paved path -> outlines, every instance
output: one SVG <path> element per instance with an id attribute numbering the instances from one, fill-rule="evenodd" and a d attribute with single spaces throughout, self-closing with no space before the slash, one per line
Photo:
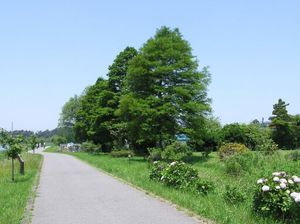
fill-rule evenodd
<path id="1" fill-rule="evenodd" d="M 62 154 L 50 153 L 44 153 L 44 162 L 41 174 L 40 183 L 35 202 L 32 220 L 32 224 L 195 224 L 200 222 L 193 218 L 188 216 L 183 213 L 176 210 L 175 208 L 125 184 L 101 172 L 79 160 L 71 156 Z"/>

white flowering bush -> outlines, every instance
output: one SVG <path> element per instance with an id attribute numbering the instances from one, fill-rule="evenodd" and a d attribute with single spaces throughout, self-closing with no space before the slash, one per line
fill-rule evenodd
<path id="1" fill-rule="evenodd" d="M 167 167 L 167 163 L 159 161 L 154 161 L 150 171 L 150 178 L 151 180 L 160 181 L 163 175 L 162 173 L 165 168 Z"/>
<path id="2" fill-rule="evenodd" d="M 206 180 L 198 178 L 198 171 L 190 166 L 182 162 L 175 161 L 169 164 L 161 161 L 154 161 L 150 171 L 150 179 L 153 180 L 158 181 L 170 187 L 178 188 L 179 189 L 183 189 L 194 192 L 200 195 L 206 195 L 215 189 L 215 186 L 213 182 Z"/>
<path id="3" fill-rule="evenodd" d="M 290 176 L 284 172 L 274 172 L 270 178 L 262 178 L 257 181 L 257 187 L 254 199 L 254 209 L 255 211 L 264 215 L 271 215 L 277 218 L 300 220 L 300 178 L 297 176 Z"/>
<path id="4" fill-rule="evenodd" d="M 198 177 L 198 171 L 195 169 L 189 166 L 183 162 L 176 162 L 176 161 L 171 163 L 162 171 L 162 175 L 161 180 L 164 184 L 177 188 L 186 188 L 190 186 L 195 182 Z"/>

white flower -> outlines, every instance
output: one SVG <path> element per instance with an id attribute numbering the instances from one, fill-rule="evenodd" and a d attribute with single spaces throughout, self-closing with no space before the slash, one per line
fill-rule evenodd
<path id="1" fill-rule="evenodd" d="M 265 179 L 264 178 L 260 178 L 262 179 L 257 180 L 257 184 L 261 184 L 264 183 Z"/>
<path id="2" fill-rule="evenodd" d="M 153 164 L 157 164 L 158 162 L 159 161 L 154 161 Z"/>
<path id="3" fill-rule="evenodd" d="M 300 193 L 294 192 L 293 192 L 289 195 L 294 199 L 300 196 Z"/>
<path id="4" fill-rule="evenodd" d="M 262 188 L 262 191 L 266 192 L 270 190 L 270 187 L 266 185 L 265 184 Z"/>
<path id="5" fill-rule="evenodd" d="M 290 190 L 286 190 L 286 193 L 289 194 L 290 194 Z"/>
<path id="6" fill-rule="evenodd" d="M 282 174 L 279 172 L 275 172 L 271 174 L 274 176 L 280 176 Z"/>
<path id="7" fill-rule="evenodd" d="M 279 182 L 280 181 L 279 177 L 275 176 L 273 179 L 274 182 Z"/>
<path id="8" fill-rule="evenodd" d="M 286 189 L 286 184 L 284 183 L 280 183 L 280 188 L 282 189 Z"/>
<path id="9" fill-rule="evenodd" d="M 285 183 L 286 185 L 287 181 L 287 180 L 283 178 L 281 179 L 280 180 L 281 183 Z"/>
<path id="10" fill-rule="evenodd" d="M 292 179 L 298 178 L 295 174 L 293 177 L 292 175 Z"/>
<path id="11" fill-rule="evenodd" d="M 275 189 L 278 190 L 280 189 L 280 186 L 276 186 Z"/>
<path id="12" fill-rule="evenodd" d="M 300 203 L 300 196 L 299 196 L 295 198 L 295 202 L 298 203 Z"/>
<path id="13" fill-rule="evenodd" d="M 294 181 L 290 179 L 288 181 L 289 184 L 294 184 Z"/>
<path id="14" fill-rule="evenodd" d="M 295 177 L 294 179 L 293 177 L 293 181 L 296 183 L 300 183 L 300 178 L 299 177 Z"/>
<path id="15" fill-rule="evenodd" d="M 170 166 L 172 166 L 176 164 L 178 162 L 175 161 L 171 163 Z"/>

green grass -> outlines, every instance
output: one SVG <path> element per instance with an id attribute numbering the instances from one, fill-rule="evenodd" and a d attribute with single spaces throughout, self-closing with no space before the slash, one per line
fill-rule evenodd
<path id="1" fill-rule="evenodd" d="M 42 156 L 40 155 L 34 155 L 27 153 L 22 154 L 25 164 L 25 175 L 23 176 L 19 174 L 19 162 L 15 159 L 15 182 L 12 182 L 11 177 L 11 161 L 5 158 L 4 154 L 0 154 L 0 224 L 19 224 L 23 217 L 28 200 L 32 195 L 33 191 L 32 190 L 41 166 Z"/>
<path id="2" fill-rule="evenodd" d="M 49 147 L 45 150 L 43 151 L 46 152 L 60 152 L 60 150 L 59 146 L 57 146 L 53 145 Z"/>
<path id="3" fill-rule="evenodd" d="M 173 189 L 156 182 L 149 180 L 149 164 L 142 157 L 133 157 L 129 162 L 128 158 L 113 158 L 109 155 L 105 154 L 90 154 L 81 152 L 79 153 L 68 153 L 80 159 L 85 161 L 90 164 L 145 190 L 168 200 L 181 207 L 189 210 L 196 214 L 214 221 L 217 223 L 240 224 L 240 223 L 253 224 L 269 224 L 273 223 L 280 224 L 285 222 L 273 220 L 269 218 L 262 218 L 253 213 L 251 208 L 252 204 L 253 189 L 256 185 L 256 180 L 261 177 L 268 176 L 274 171 L 283 170 L 290 173 L 300 175 L 300 161 L 295 162 L 291 161 L 286 158 L 286 152 L 282 153 L 281 152 L 271 156 L 261 156 L 260 160 L 255 162 L 257 164 L 248 171 L 238 177 L 234 177 L 226 174 L 224 163 L 220 161 L 216 153 L 212 153 L 208 159 L 204 159 L 197 153 L 190 159 L 189 163 L 199 170 L 199 175 L 205 179 L 212 180 L 216 186 L 215 192 L 211 193 L 207 196 L 201 196 L 180 190 Z M 237 205 L 231 205 L 226 203 L 223 198 L 223 194 L 225 190 L 226 185 L 236 186 L 247 194 L 248 198 L 244 203 Z"/>

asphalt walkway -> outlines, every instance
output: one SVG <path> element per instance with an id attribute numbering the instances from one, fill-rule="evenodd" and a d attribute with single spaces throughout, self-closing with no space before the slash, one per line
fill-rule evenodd
<path id="1" fill-rule="evenodd" d="M 143 192 L 129 186 L 108 175 L 103 173 L 81 161 L 69 155 L 52 153 L 43 153 L 44 157 L 44 161 L 41 173 L 40 181 L 34 206 L 32 221 L 33 224 L 191 224 L 202 223 L 178 210 L 172 206 L 148 195 Z"/>

